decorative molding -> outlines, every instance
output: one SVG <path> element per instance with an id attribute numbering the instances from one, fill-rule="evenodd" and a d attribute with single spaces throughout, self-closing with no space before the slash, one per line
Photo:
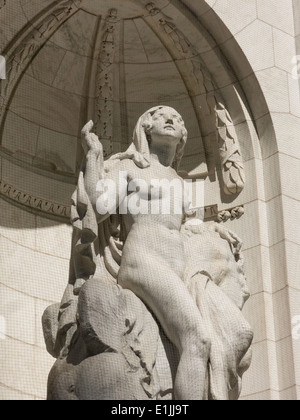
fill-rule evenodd
<path id="1" fill-rule="evenodd" d="M 223 222 L 227 222 L 230 218 L 231 220 L 238 219 L 245 213 L 244 206 L 240 206 L 229 210 L 224 210 L 218 213 L 217 220 L 219 223 Z"/>
<path id="2" fill-rule="evenodd" d="M 36 197 L 31 194 L 24 192 L 14 187 L 8 183 L 0 179 L 0 195 L 1 195 L 21 205 L 34 210 L 42 212 L 50 216 L 54 216 L 62 218 L 70 218 L 70 213 L 71 207 L 51 201 L 38 197 Z"/>
<path id="3" fill-rule="evenodd" d="M 2 123 L 4 117 L 6 105 L 9 103 L 10 97 L 27 67 L 34 57 L 47 41 L 57 30 L 61 25 L 79 10 L 78 7 L 82 0 L 68 0 L 64 0 L 55 4 L 51 11 L 46 9 L 45 14 L 42 18 L 38 17 L 36 22 L 34 21 L 28 24 L 27 30 L 23 30 L 17 35 L 16 40 L 12 48 L 4 53 L 7 60 L 6 67 L 6 80 L 0 80 L 0 123 Z"/>
<path id="4" fill-rule="evenodd" d="M 113 128 L 113 91 L 114 69 L 115 41 L 115 26 L 118 21 L 116 9 L 110 9 L 107 16 L 106 16 L 102 33 L 100 51 L 97 64 L 96 85 L 96 99 L 95 103 L 96 107 L 94 120 L 95 124 L 94 128 L 95 132 L 101 140 L 103 145 L 104 157 L 109 156 L 113 150 L 112 144 Z"/>
<path id="5" fill-rule="evenodd" d="M 227 195 L 234 195 L 239 193 L 243 190 L 245 183 L 245 174 L 244 167 L 237 137 L 232 119 L 229 112 L 225 107 L 225 103 L 220 93 L 217 93 L 217 87 L 198 52 L 193 46 L 188 39 L 177 27 L 172 18 L 167 16 L 152 2 L 146 5 L 149 16 L 144 18 L 150 27 L 163 43 L 174 60 L 191 97 L 199 123 L 200 129 L 204 137 L 211 135 L 216 123 L 216 127 L 218 139 L 219 152 L 221 163 L 224 193 Z"/>
<path id="6" fill-rule="evenodd" d="M 0 0 L 0 11 L 6 4 L 7 0 Z"/>
<path id="7" fill-rule="evenodd" d="M 204 220 L 211 219 L 216 219 L 216 218 L 218 215 L 218 205 L 216 204 L 217 205 L 206 206 L 204 209 Z"/>

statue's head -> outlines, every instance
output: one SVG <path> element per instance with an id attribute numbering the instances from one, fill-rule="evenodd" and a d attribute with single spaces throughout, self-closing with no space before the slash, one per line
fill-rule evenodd
<path id="1" fill-rule="evenodd" d="M 110 159 L 132 159 L 139 168 L 146 168 L 150 166 L 151 157 L 150 146 L 154 136 L 160 136 L 160 141 L 166 144 L 168 142 L 176 142 L 176 151 L 172 166 L 176 170 L 178 170 L 184 151 L 187 140 L 187 131 L 183 120 L 179 113 L 171 107 L 163 106 L 157 106 L 145 112 L 139 119 L 134 130 L 132 143 L 126 152 L 116 154 Z"/>
<path id="2" fill-rule="evenodd" d="M 162 144 L 176 145 L 176 152 L 173 166 L 177 168 L 183 155 L 184 150 L 187 140 L 187 130 L 180 114 L 173 108 L 166 106 L 159 106 L 148 111 L 144 114 L 142 123 L 149 146 L 150 146 L 152 141 L 157 137 Z"/>

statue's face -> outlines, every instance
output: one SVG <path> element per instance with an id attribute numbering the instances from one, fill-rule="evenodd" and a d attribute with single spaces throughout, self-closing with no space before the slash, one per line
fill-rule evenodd
<path id="1" fill-rule="evenodd" d="M 172 108 L 167 107 L 163 107 L 155 112 L 152 117 L 152 123 L 149 132 L 152 138 L 155 137 L 167 138 L 172 141 L 179 143 L 183 136 L 184 130 L 184 123 L 182 118 L 179 113 Z"/>

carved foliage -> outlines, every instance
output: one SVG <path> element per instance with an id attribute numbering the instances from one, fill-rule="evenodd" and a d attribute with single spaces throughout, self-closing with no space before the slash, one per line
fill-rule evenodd
<path id="1" fill-rule="evenodd" d="M 218 138 L 219 150 L 222 168 L 225 192 L 227 194 L 237 194 L 243 190 L 245 182 L 245 174 L 243 162 L 233 123 L 229 113 L 225 107 L 221 102 L 217 102 L 215 109 L 218 133 Z"/>

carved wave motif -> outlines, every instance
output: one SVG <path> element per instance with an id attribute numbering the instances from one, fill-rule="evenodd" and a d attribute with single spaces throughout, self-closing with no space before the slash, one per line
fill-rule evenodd
<path id="1" fill-rule="evenodd" d="M 38 197 L 36 197 L 31 194 L 22 191 L 14 187 L 8 183 L 0 179 L 0 194 L 5 197 L 17 203 L 33 210 L 40 211 L 49 215 L 65 218 L 70 218 L 71 207 L 61 204 L 45 199 Z"/>

